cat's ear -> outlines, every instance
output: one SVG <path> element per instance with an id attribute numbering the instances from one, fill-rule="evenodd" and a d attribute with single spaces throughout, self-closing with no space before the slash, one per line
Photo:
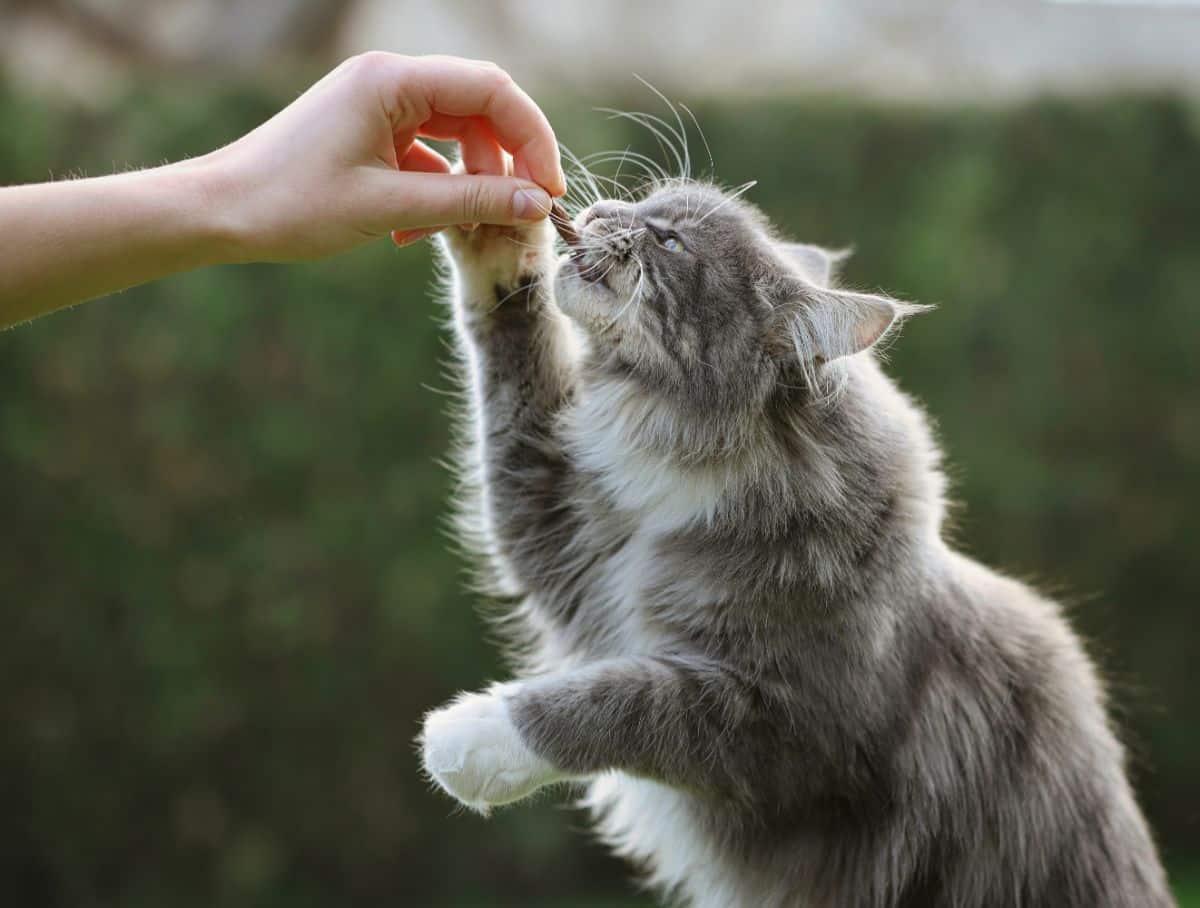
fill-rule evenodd
<path id="1" fill-rule="evenodd" d="M 861 352 L 873 346 L 904 319 L 932 307 L 901 302 L 886 296 L 820 287 L 801 279 L 790 279 L 777 289 L 775 302 L 768 327 L 770 348 L 778 354 L 797 357 L 803 362 L 826 362 Z"/>
<path id="2" fill-rule="evenodd" d="M 800 269 L 801 274 L 813 283 L 827 288 L 837 276 L 842 264 L 850 257 L 852 250 L 848 248 L 839 250 L 830 250 L 819 246 L 799 243 L 779 243 L 775 246 L 785 259 Z"/>

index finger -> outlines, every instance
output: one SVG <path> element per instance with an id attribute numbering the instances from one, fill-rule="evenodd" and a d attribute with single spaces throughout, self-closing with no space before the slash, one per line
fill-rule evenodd
<path id="1" fill-rule="evenodd" d="M 428 106 L 431 112 L 460 117 L 480 117 L 488 120 L 499 144 L 513 156 L 515 176 L 533 180 L 555 196 L 564 194 L 566 189 L 555 135 L 545 115 L 532 99 L 501 69 L 491 64 L 446 57 L 418 57 L 411 60 L 401 92 L 415 92 Z"/>

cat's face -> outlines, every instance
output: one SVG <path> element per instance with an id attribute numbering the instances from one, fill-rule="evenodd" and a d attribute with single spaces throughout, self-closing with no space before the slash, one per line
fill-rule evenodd
<path id="1" fill-rule="evenodd" d="M 767 238 L 748 208 L 733 202 L 713 187 L 696 184 L 661 188 L 636 203 L 605 201 L 591 206 L 577 220 L 582 241 L 560 269 L 555 296 L 564 312 L 585 330 L 594 348 L 608 354 L 613 366 L 623 368 L 666 393 L 748 380 L 765 366 L 760 338 L 770 310 L 755 287 Z"/>
<path id="2" fill-rule="evenodd" d="M 888 327 L 897 313 L 888 300 L 828 289 L 829 271 L 837 258 L 815 247 L 781 244 L 772 238 L 765 218 L 751 205 L 706 184 L 686 183 L 662 187 L 636 202 L 598 201 L 576 219 L 582 241 L 561 265 L 554 288 L 559 307 L 582 328 L 606 367 L 637 380 L 653 392 L 706 406 L 736 406 L 760 400 L 797 356 L 815 364 L 869 347 Z"/>

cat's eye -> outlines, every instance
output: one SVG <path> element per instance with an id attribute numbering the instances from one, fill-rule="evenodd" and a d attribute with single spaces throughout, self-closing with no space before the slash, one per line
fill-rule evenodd
<path id="1" fill-rule="evenodd" d="M 685 245 L 679 236 L 664 223 L 655 218 L 648 218 L 645 223 L 647 228 L 652 234 L 659 245 L 671 252 L 681 252 L 685 250 Z"/>

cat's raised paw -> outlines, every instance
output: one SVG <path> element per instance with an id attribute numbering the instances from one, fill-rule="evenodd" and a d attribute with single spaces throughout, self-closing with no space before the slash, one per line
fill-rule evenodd
<path id="1" fill-rule="evenodd" d="M 427 714 L 421 739 L 425 771 L 440 787 L 467 807 L 486 814 L 490 808 L 522 799 L 541 787 L 564 778 L 553 766 L 537 755 L 524 743 L 510 717 L 502 695 L 512 686 L 498 685 L 486 692 L 462 695 L 449 705 Z"/>
<path id="2" fill-rule="evenodd" d="M 469 230 L 462 227 L 449 227 L 441 233 L 447 250 L 460 273 L 471 284 L 486 288 L 496 287 L 509 288 L 521 285 L 548 269 L 554 260 L 553 230 L 546 220 L 532 224 L 515 226 L 479 225 Z"/>

